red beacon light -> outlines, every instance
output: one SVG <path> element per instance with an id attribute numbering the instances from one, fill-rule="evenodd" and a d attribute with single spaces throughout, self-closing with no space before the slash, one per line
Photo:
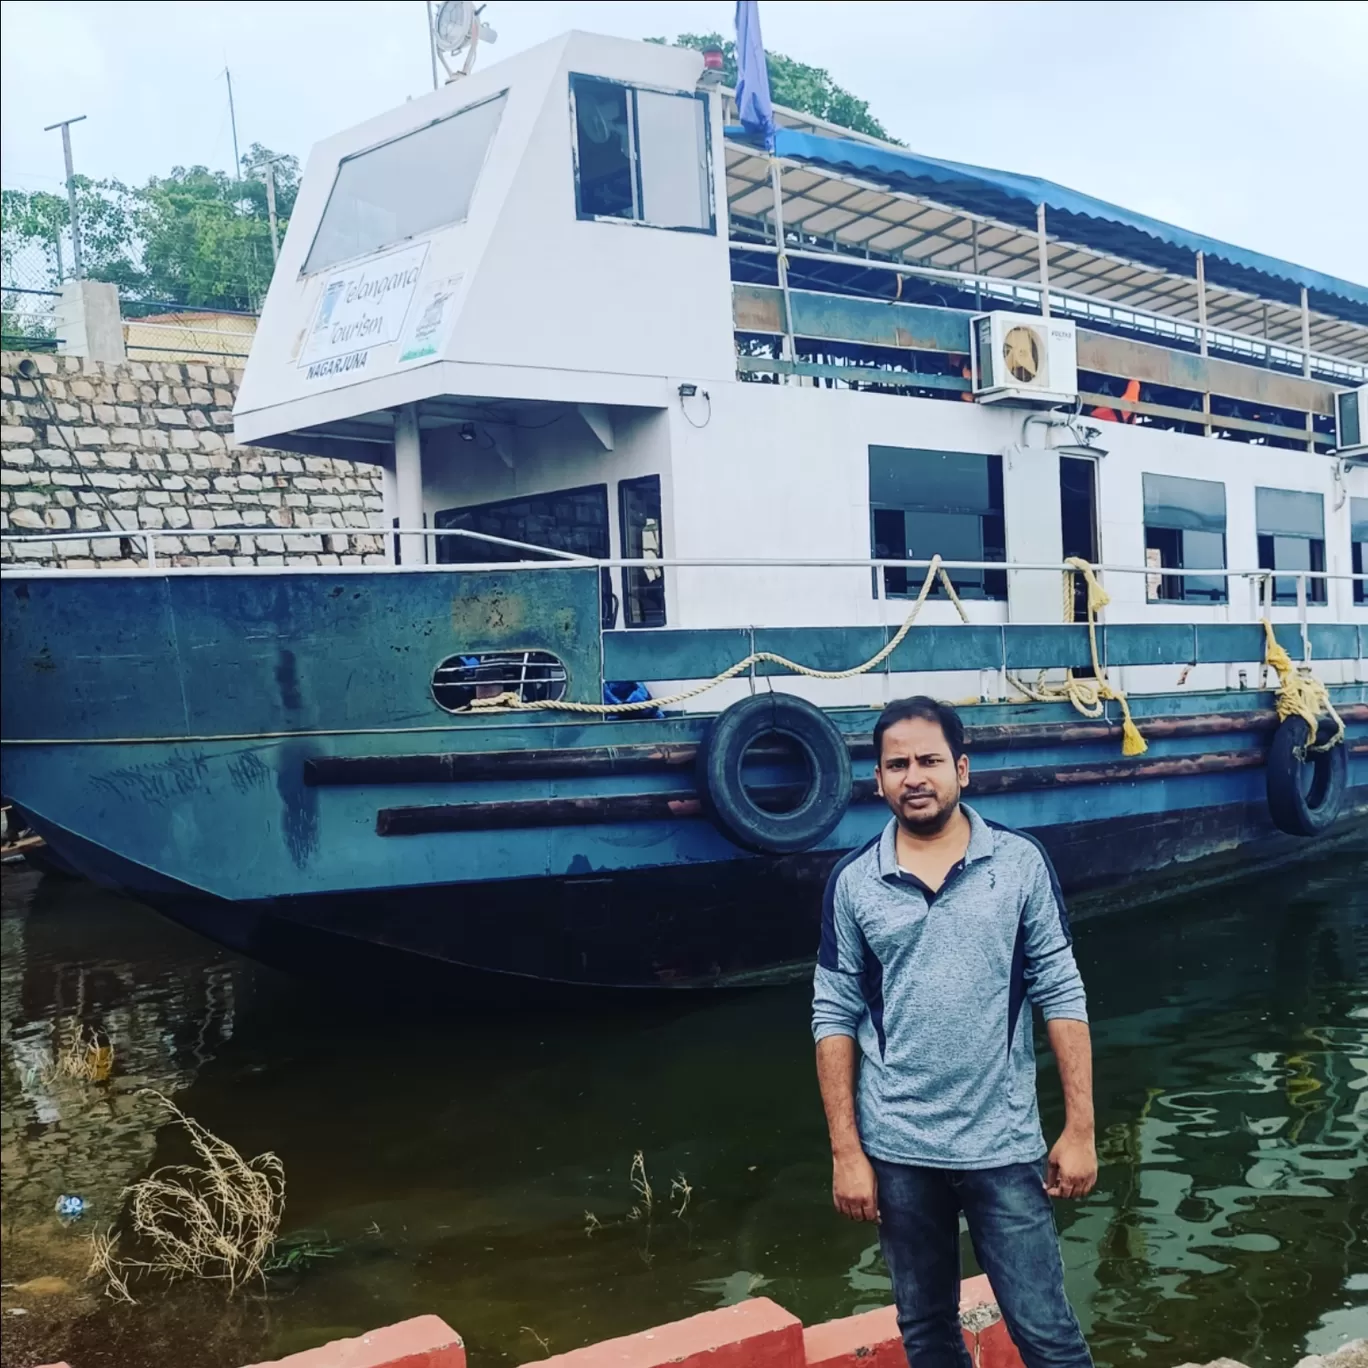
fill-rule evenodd
<path id="1" fill-rule="evenodd" d="M 715 47 L 711 47 L 703 50 L 703 72 L 699 83 L 706 86 L 715 86 L 721 83 L 724 66 L 724 55 L 722 49 Z"/>

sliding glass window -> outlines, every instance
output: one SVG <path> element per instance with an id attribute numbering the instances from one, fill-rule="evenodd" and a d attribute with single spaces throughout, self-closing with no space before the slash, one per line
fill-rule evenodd
<path id="1" fill-rule="evenodd" d="M 1146 566 L 1153 571 L 1226 569 L 1226 487 L 1219 482 L 1147 473 L 1143 477 Z M 1147 596 L 1150 602 L 1169 601 L 1226 602 L 1228 595 L 1227 580 L 1222 576 L 1154 573 L 1147 576 Z"/>
<path id="2" fill-rule="evenodd" d="M 1321 494 L 1260 487 L 1255 490 L 1259 564 L 1262 569 L 1281 571 L 1305 571 L 1320 572 L 1325 570 L 1324 501 Z M 1297 603 L 1297 579 L 1279 576 L 1274 579 L 1274 603 Z M 1307 602 L 1323 605 L 1328 600 L 1325 579 L 1307 577 Z"/>
<path id="3" fill-rule="evenodd" d="M 1351 531 L 1351 568 L 1356 575 L 1368 574 L 1368 498 L 1350 498 Z M 1357 604 L 1368 604 L 1368 581 L 1357 579 L 1353 583 L 1353 601 Z"/>
<path id="4" fill-rule="evenodd" d="M 871 445 L 869 453 L 872 558 L 924 560 L 938 554 L 947 561 L 1006 561 L 1001 456 Z M 1005 570 L 953 570 L 950 577 L 958 594 L 968 598 L 1005 599 L 1008 591 Z M 885 573 L 885 595 L 895 597 L 917 592 L 922 578 L 904 569 L 888 568 Z"/>

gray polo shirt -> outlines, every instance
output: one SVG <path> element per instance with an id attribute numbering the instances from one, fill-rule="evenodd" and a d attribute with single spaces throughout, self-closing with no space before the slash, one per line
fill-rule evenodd
<path id="1" fill-rule="evenodd" d="M 1037 1107 L 1034 1051 L 1026 1000 L 1048 1019 L 1087 1020 L 1085 993 L 1072 951 L 1072 937 L 1057 880 L 1044 849 L 1031 837 L 988 821 L 964 804 L 971 831 L 965 858 L 951 869 L 937 894 L 896 865 L 896 820 L 890 820 L 880 837 L 843 859 L 830 876 L 824 901 L 813 1011 L 814 1038 L 842 1034 L 856 1038 L 862 1053 L 857 1092 L 857 1121 L 864 1151 L 886 1161 L 949 1168 L 981 1168 L 1037 1160 L 1046 1152 Z"/>

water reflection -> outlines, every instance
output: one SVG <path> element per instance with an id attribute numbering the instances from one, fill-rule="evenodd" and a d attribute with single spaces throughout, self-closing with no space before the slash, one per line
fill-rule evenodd
<path id="1" fill-rule="evenodd" d="M 842 1223 L 829 1210 L 825 1133 L 814 1085 L 803 990 L 656 1002 L 625 1012 L 586 1001 L 580 1011 L 538 1016 L 516 1001 L 465 1010 L 454 989 L 421 1012 L 376 999 L 367 983 L 294 983 L 223 954 L 139 908 L 80 885 L 52 886 L 6 875 L 4 986 L 5 1277 L 41 1274 L 33 1232 L 76 1241 L 51 1211 L 58 1192 L 80 1190 L 108 1211 L 125 1183 L 164 1156 L 129 1100 L 136 1086 L 155 1085 L 247 1154 L 276 1149 L 288 1171 L 287 1230 L 323 1230 L 341 1252 L 231 1309 L 197 1289 L 179 1289 L 127 1310 L 80 1298 L 43 1346 L 84 1364 L 154 1362 L 147 1345 L 224 1368 L 425 1311 L 437 1311 L 466 1335 L 476 1367 L 521 1363 L 589 1341 L 763 1293 L 810 1321 L 884 1304 L 889 1286 L 869 1229 Z M 1228 1354 L 1270 1368 L 1368 1332 L 1368 1145 L 1368 867 L 1362 854 L 1079 929 L 1078 949 L 1093 1003 L 1102 1177 L 1089 1201 L 1060 1211 L 1070 1288 L 1102 1365 L 1170 1365 Z M 105 1029 L 115 1044 L 116 1078 L 96 1086 L 50 1082 L 55 1023 L 77 1017 Z M 640 1149 L 655 1199 L 647 1212 L 628 1172 Z M 1063 1116 L 1052 1070 L 1043 1071 L 1047 1127 Z M 670 1187 L 681 1176 L 692 1190 L 682 1215 Z"/>

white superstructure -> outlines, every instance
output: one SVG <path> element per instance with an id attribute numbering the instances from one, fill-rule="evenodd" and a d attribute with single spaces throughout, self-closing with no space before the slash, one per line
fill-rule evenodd
<path id="1" fill-rule="evenodd" d="M 755 150 L 725 134 L 726 94 L 701 83 L 702 57 L 689 51 L 572 32 L 329 139 L 312 152 L 235 410 L 238 440 L 384 465 L 390 525 L 468 528 L 605 559 L 858 561 L 929 557 L 1057 568 L 1067 554 L 1136 572 L 1108 575 L 1112 621 L 1248 621 L 1257 616 L 1257 578 L 1205 577 L 1193 570 L 1303 570 L 1277 579 L 1274 616 L 1368 624 L 1367 566 L 1368 471 L 1332 452 L 1333 388 L 1364 381 L 1368 326 L 1276 302 L 1301 328 L 1300 374 L 1286 366 L 1287 346 L 1212 325 L 1204 292 L 1192 308 L 1119 310 L 1111 276 L 1090 295 L 1083 247 L 1042 236 L 1038 275 L 955 268 L 916 247 L 957 241 L 954 211 L 862 180 L 779 162 L 767 208 Z M 613 570 L 604 619 L 624 628 L 900 623 L 922 573 L 832 567 L 673 566 Z M 983 346 L 1004 347 L 993 311 L 1028 312 L 1072 341 L 1044 355 L 1054 373 L 1046 394 L 1032 398 L 1028 364 L 994 379 L 993 403 L 972 402 L 966 291 L 981 305 Z M 956 577 L 971 622 L 1063 622 L 1067 613 L 1056 568 L 966 571 Z M 1130 667 L 1131 689 L 1234 686 L 1236 667 L 1204 666 L 1186 676 Z M 407 536 L 403 561 L 476 559 L 469 546 Z M 822 292 L 796 275 L 827 260 L 861 279 Z M 1016 232 L 982 217 L 984 259 Z M 949 621 L 956 610 L 938 598 L 923 620 Z M 895 247 L 851 226 L 864 213 Z M 1237 290 L 1225 289 L 1232 320 L 1248 315 Z M 971 214 L 973 261 L 980 261 L 980 219 Z"/>

